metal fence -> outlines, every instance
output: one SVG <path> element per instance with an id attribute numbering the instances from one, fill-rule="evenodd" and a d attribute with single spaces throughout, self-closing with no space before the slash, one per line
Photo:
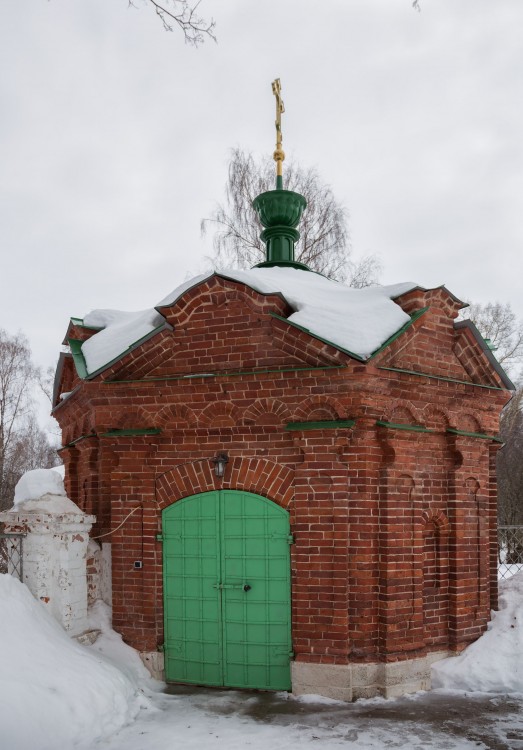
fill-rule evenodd
<path id="1" fill-rule="evenodd" d="M 507 579 L 523 569 L 523 526 L 498 526 L 498 577 L 500 580 Z"/>
<path id="2" fill-rule="evenodd" d="M 23 582 L 23 556 L 22 551 L 24 534 L 10 533 L 0 533 L 0 574 L 8 573 L 19 580 Z"/>

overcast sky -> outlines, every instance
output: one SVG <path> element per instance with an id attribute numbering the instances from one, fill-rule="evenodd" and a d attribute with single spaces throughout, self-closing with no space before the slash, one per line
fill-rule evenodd
<path id="1" fill-rule="evenodd" d="M 93 308 L 141 309 L 152 306 L 189 275 L 202 271 L 211 241 L 200 237 L 199 222 L 222 200 L 230 148 L 237 145 L 261 155 L 274 149 L 274 103 L 270 81 L 280 76 L 286 110 L 283 119 L 284 149 L 305 165 L 315 165 L 349 211 L 354 254 L 378 253 L 383 264 L 382 283 L 412 280 L 429 287 L 443 283 L 461 299 L 508 301 L 523 318 L 521 283 L 523 268 L 523 0 L 421 0 L 421 13 L 412 9 L 411 0 L 220 0 L 201 0 L 201 15 L 216 18 L 218 44 L 208 42 L 197 50 L 184 45 L 181 32 L 166 33 L 145 0 L 135 0 L 136 8 L 128 8 L 128 0 L 0 0 L 0 327 L 26 332 L 39 365 L 55 364 L 70 315 L 82 316 Z"/>

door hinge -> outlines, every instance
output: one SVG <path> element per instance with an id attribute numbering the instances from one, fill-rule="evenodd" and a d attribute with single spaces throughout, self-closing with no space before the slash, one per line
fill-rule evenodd
<path id="1" fill-rule="evenodd" d="M 156 540 L 160 542 L 163 542 L 164 540 L 163 534 L 162 533 L 158 533 L 157 535 L 156 533 Z"/>
<path id="2" fill-rule="evenodd" d="M 157 651 L 163 653 L 165 650 L 165 643 L 164 643 L 157 645 Z"/>
<path id="3" fill-rule="evenodd" d="M 287 537 L 287 541 L 289 545 L 293 544 L 295 543 L 294 536 L 293 534 L 289 534 Z"/>
<path id="4" fill-rule="evenodd" d="M 295 655 L 293 650 L 287 650 L 287 648 L 283 647 L 279 648 L 277 646 L 274 650 L 274 655 L 280 656 L 284 656 L 286 655 L 290 657 L 290 658 L 294 658 Z"/>

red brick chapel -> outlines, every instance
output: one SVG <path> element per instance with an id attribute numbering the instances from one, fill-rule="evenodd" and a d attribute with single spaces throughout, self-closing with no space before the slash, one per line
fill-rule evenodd
<path id="1" fill-rule="evenodd" d="M 411 283 L 357 290 L 327 279 L 293 260 L 304 198 L 284 188 L 279 175 L 276 188 L 255 199 L 267 249 L 267 261 L 252 269 L 208 273 L 177 288 L 151 310 L 135 313 L 100 310 L 70 320 L 56 375 L 53 413 L 62 428 L 66 489 L 71 500 L 98 519 L 92 531 L 111 558 L 113 626 L 154 671 L 172 682 L 317 693 L 343 699 L 380 695 L 391 696 L 430 687 L 430 663 L 462 650 L 485 630 L 491 608 L 497 608 L 496 460 L 499 414 L 514 388 L 471 321 L 455 321 L 464 304 L 444 287 L 426 289 Z"/>

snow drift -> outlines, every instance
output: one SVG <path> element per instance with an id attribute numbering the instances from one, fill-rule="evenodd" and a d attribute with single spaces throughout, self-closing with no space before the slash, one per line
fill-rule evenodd
<path id="1" fill-rule="evenodd" d="M 523 571 L 500 584 L 499 611 L 494 612 L 487 631 L 461 654 L 438 662 L 432 666 L 432 687 L 438 688 L 495 693 L 523 693 Z"/>
<path id="2" fill-rule="evenodd" d="M 0 708 L 1 746 L 7 750 L 53 750 L 57 748 L 90 747 L 98 740 L 108 737 L 136 716 L 140 708 L 148 706 L 149 702 L 128 677 L 98 654 L 72 640 L 33 597 L 25 585 L 6 574 L 0 576 Z"/>

